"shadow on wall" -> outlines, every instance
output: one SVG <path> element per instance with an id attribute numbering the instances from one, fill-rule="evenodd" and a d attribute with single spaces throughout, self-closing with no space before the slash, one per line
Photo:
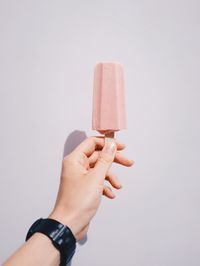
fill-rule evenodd
<path id="1" fill-rule="evenodd" d="M 74 131 L 70 133 L 65 142 L 63 154 L 63 158 L 64 157 L 69 154 L 83 141 L 87 138 L 87 136 L 85 132 L 83 131 L 78 130 L 74 130 Z"/>
<path id="2" fill-rule="evenodd" d="M 83 141 L 87 138 L 86 132 L 78 130 L 74 130 L 74 131 L 70 133 L 65 142 L 63 154 L 63 157 L 67 156 L 69 154 Z M 77 242 L 81 245 L 84 245 L 87 241 L 87 235 L 81 240 Z M 71 266 L 72 265 L 72 261 L 70 261 L 67 266 Z"/>

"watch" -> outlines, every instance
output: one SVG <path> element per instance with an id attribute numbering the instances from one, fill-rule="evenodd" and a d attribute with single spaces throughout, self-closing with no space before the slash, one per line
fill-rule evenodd
<path id="1" fill-rule="evenodd" d="M 55 248 L 59 250 L 60 254 L 60 266 L 66 266 L 72 258 L 75 252 L 76 248 L 76 240 L 70 228 L 57 221 L 53 219 L 47 218 L 46 219 L 40 218 L 33 223 L 28 232 L 25 240 L 27 241 L 34 233 L 39 232 L 44 234 L 51 239 L 52 243 L 55 247 Z"/>

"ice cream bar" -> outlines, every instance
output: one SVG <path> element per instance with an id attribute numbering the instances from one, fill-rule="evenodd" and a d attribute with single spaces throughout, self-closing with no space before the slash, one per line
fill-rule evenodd
<path id="1" fill-rule="evenodd" d="M 99 62 L 95 67 L 94 74 L 93 101 L 92 124 L 92 129 L 96 130 L 102 134 L 104 134 L 108 137 L 114 137 L 114 132 L 126 128 L 126 122 L 125 99 L 125 91 L 124 80 L 123 67 L 120 63 L 116 62 Z"/>

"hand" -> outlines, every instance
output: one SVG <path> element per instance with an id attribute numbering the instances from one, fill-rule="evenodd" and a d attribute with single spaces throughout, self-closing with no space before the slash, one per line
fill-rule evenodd
<path id="1" fill-rule="evenodd" d="M 90 221 L 95 214 L 99 206 L 101 200 L 102 194 L 111 199 L 113 199 L 115 196 L 111 189 L 103 184 L 106 179 L 114 188 L 119 189 L 122 187 L 117 178 L 109 169 L 113 161 L 125 166 L 133 166 L 133 161 L 128 159 L 117 151 L 122 150 L 126 147 L 124 144 L 116 140 L 108 142 L 104 145 L 104 137 L 89 137 L 76 147 L 74 151 L 63 159 L 61 176 L 59 189 L 56 202 L 53 210 L 49 217 L 50 218 L 55 219 L 68 226 L 72 231 L 77 241 L 83 238 L 87 233 Z"/>

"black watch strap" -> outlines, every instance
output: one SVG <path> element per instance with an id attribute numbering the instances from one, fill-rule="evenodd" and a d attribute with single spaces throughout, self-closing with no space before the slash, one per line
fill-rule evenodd
<path id="1" fill-rule="evenodd" d="M 41 218 L 36 221 L 33 224 L 30 228 L 28 232 L 26 238 L 26 242 L 34 233 L 39 232 L 45 234 L 46 236 L 50 238 L 53 244 L 60 252 L 60 266 L 66 266 L 73 256 L 75 252 L 76 246 L 76 240 L 72 232 L 68 227 L 57 221 L 53 219 L 48 218 L 46 219 Z"/>

